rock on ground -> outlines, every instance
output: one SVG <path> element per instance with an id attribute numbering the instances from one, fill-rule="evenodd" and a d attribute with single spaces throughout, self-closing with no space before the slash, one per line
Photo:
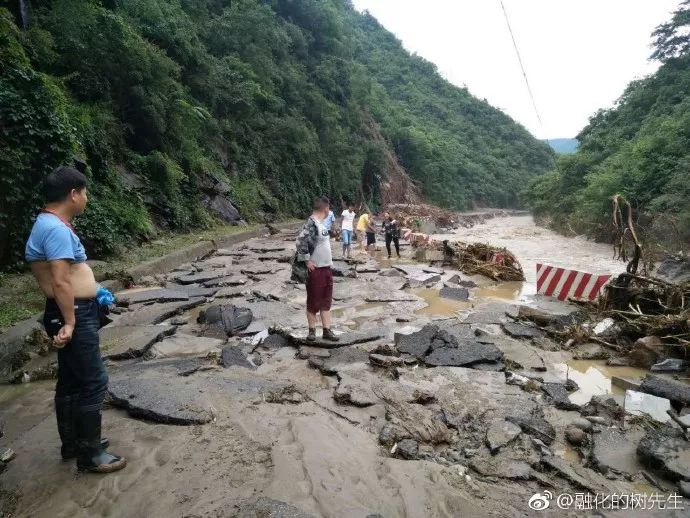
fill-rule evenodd
<path id="1" fill-rule="evenodd" d="M 570 401 L 568 391 L 565 384 L 559 383 L 543 383 L 540 388 L 546 393 L 557 408 L 564 410 L 578 410 L 580 406 Z"/>
<path id="2" fill-rule="evenodd" d="M 418 442 L 412 439 L 402 439 L 398 444 L 396 452 L 398 454 L 403 458 L 408 460 L 412 460 L 417 458 L 419 447 Z"/>
<path id="3" fill-rule="evenodd" d="M 599 432 L 592 435 L 593 445 L 590 455 L 592 466 L 605 475 L 610 469 L 617 473 L 624 473 L 632 475 L 640 471 L 641 467 L 637 460 L 636 449 L 643 432 L 641 430 L 633 429 L 623 432 L 614 428 L 603 427 Z"/>
<path id="4" fill-rule="evenodd" d="M 519 436 L 521 432 L 521 428 L 515 424 L 500 418 L 492 421 L 486 433 L 486 444 L 492 454 L 498 453 L 499 449 L 505 446 Z"/>
<path id="5" fill-rule="evenodd" d="M 542 417 L 538 415 L 525 416 L 524 414 L 519 414 L 517 415 L 508 415 L 505 419 L 515 424 L 521 428 L 523 432 L 533 436 L 545 443 L 546 445 L 550 445 L 554 442 L 556 434 L 554 427 Z"/>
<path id="6" fill-rule="evenodd" d="M 637 448 L 637 453 L 641 462 L 650 468 L 658 471 L 666 477 L 674 481 L 681 480 L 690 481 L 690 442 L 686 440 L 680 430 L 666 426 L 651 430 L 641 439 Z"/>
<path id="7" fill-rule="evenodd" d="M 221 352 L 220 362 L 223 367 L 237 366 L 255 370 L 255 366 L 250 362 L 242 351 L 240 347 L 234 345 L 230 345 L 223 348 Z"/>

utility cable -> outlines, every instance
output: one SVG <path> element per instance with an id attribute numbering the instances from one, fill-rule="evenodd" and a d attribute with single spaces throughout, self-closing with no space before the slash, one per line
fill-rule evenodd
<path id="1" fill-rule="evenodd" d="M 521 57 L 515 37 L 513 32 L 511 26 L 507 12 L 504 5 L 503 0 L 499 0 L 501 5 L 508 28 L 512 41 L 518 60 L 528 91 L 535 113 L 540 124 L 543 128 L 543 125 L 528 79 Z"/>

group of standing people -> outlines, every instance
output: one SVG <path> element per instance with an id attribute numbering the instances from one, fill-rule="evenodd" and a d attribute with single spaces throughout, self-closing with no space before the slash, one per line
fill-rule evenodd
<path id="1" fill-rule="evenodd" d="M 313 213 L 307 220 L 297 237 L 295 263 L 306 264 L 307 274 L 306 282 L 307 292 L 307 319 L 309 328 L 307 341 L 316 341 L 316 325 L 317 315 L 321 315 L 323 340 L 336 342 L 340 340 L 331 329 L 331 310 L 333 286 L 332 257 L 330 239 L 336 219 L 328 199 L 324 197 L 317 197 L 313 204 Z M 362 251 L 375 245 L 377 232 L 372 215 L 368 212 L 364 212 L 357 218 L 354 204 L 350 203 L 345 206 L 340 218 L 340 234 L 343 258 L 351 259 L 351 246 L 356 233 Z M 399 245 L 400 231 L 398 223 L 389 212 L 384 212 L 381 230 L 384 234 L 389 260 L 392 254 L 391 245 L 395 246 L 396 255 L 400 258 Z"/>
<path id="2" fill-rule="evenodd" d="M 354 204 L 351 203 L 346 206 L 342 212 L 340 220 L 340 235 L 343 253 L 343 257 L 348 259 L 351 258 L 351 246 L 355 236 L 355 232 L 360 245 L 360 250 L 370 249 L 376 242 L 376 228 L 372 216 L 369 212 L 362 213 L 357 220 L 356 231 L 355 230 L 354 222 L 357 217 Z M 397 256 L 400 257 L 399 248 L 399 241 L 400 233 L 397 222 L 387 211 L 383 215 L 382 231 L 385 235 L 385 241 L 389 260 L 392 253 L 391 244 L 394 244 Z M 333 214 L 330 210 L 329 217 Z M 329 224 L 329 230 L 332 228 Z M 332 221 L 336 221 L 334 217 Z"/>

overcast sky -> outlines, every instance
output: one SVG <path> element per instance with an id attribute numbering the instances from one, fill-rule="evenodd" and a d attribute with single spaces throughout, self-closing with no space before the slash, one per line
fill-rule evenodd
<path id="1" fill-rule="evenodd" d="M 540 138 L 574 137 L 597 109 L 611 106 L 620 95 L 628 82 L 653 72 L 659 64 L 649 61 L 651 33 L 657 25 L 669 19 L 680 0 L 503 0 L 505 5 L 542 122 L 537 119 L 524 82 L 501 8 L 499 0 L 352 0 L 358 10 L 367 10 L 400 39 L 407 50 L 414 52 L 436 64 L 440 73 L 454 84 L 467 86 L 471 93 L 506 112 Z"/>

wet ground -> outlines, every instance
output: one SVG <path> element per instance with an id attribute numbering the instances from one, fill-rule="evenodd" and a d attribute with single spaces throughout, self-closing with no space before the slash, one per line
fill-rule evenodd
<path id="1" fill-rule="evenodd" d="M 598 434 L 590 433 L 586 443 L 573 447 L 565 438 L 565 431 L 580 413 L 559 408 L 540 386 L 574 380 L 578 386 L 565 397 L 573 405 L 583 405 L 593 396 L 610 394 L 620 399 L 621 391 L 611 384 L 611 376 L 641 375 L 627 367 L 610 367 L 602 360 L 577 360 L 579 350 L 565 351 L 547 336 L 515 337 L 506 332 L 519 303 L 566 315 L 574 308 L 535 296 L 531 272 L 537 260 L 577 267 L 621 268 L 609 260 L 609 248 L 552 234 L 523 217 L 500 218 L 459 232 L 460 239 L 475 239 L 506 246 L 520 258 L 529 280 L 525 283 L 497 283 L 446 269 L 426 285 L 404 287 L 416 277 L 409 247 L 403 247 L 403 259 L 388 260 L 382 251 L 356 255 L 356 262 L 341 261 L 338 243 L 333 243 L 337 271 L 334 288 L 334 326 L 345 346 L 317 342 L 317 347 L 304 346 L 305 287 L 289 282 L 293 237 L 285 233 L 250 241 L 156 278 L 144 279 L 148 289 L 118 294 L 132 302 L 103 333 L 112 397 L 104 415 L 104 429 L 114 451 L 129 458 L 126 470 L 108 476 L 78 475 L 73 464 L 61 462 L 52 408 L 52 381 L 0 387 L 0 413 L 5 424 L 0 445 L 12 447 L 18 454 L 0 477 L 1 488 L 19 497 L 13 516 L 223 517 L 228 516 L 533 516 L 527 501 L 536 493 L 632 493 L 661 491 L 650 486 L 633 454 L 609 461 L 611 469 L 593 469 Z M 438 327 L 438 337 L 454 336 L 473 353 L 499 355 L 460 366 L 431 366 L 428 359 L 401 352 L 403 340 L 431 323 Z M 198 314 L 219 303 L 251 308 L 254 318 L 241 337 L 219 337 L 217 329 L 197 323 Z M 455 276 L 479 286 L 469 289 L 466 301 L 440 297 L 440 290 Z M 599 407 L 604 435 L 621 425 Z M 645 511 L 625 516 L 683 516 L 677 511 Z M 169 289 L 146 301 L 146 293 L 164 287 Z M 523 377 L 521 383 L 511 383 L 507 370 Z M 574 508 L 557 515 L 581 516 Z M 674 487 L 666 481 L 663 495 Z"/>

